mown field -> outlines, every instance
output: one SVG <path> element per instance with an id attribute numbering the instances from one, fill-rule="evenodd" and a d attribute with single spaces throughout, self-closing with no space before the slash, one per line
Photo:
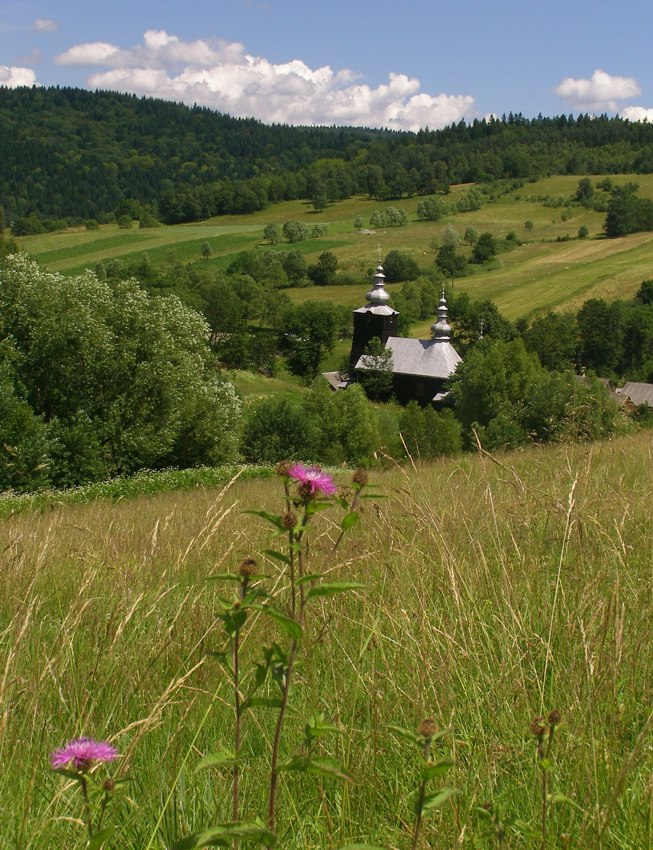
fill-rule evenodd
<path id="1" fill-rule="evenodd" d="M 515 250 L 501 254 L 489 265 L 470 269 L 471 275 L 456 281 L 455 287 L 476 297 L 491 298 L 508 318 L 515 319 L 548 309 L 576 308 L 589 297 L 630 298 L 653 271 L 653 234 L 645 233 L 609 240 L 601 235 L 605 214 L 575 206 L 568 209 L 571 217 L 562 221 L 565 208 L 545 205 L 545 199 L 572 197 L 580 180 L 576 175 L 541 179 L 482 207 L 479 211 L 449 216 L 436 223 L 420 222 L 415 215 L 419 197 L 390 202 L 409 213 L 409 226 L 379 230 L 371 234 L 358 233 L 352 224 L 359 214 L 367 222 L 372 211 L 385 205 L 358 197 L 335 204 L 320 213 L 314 212 L 309 204 L 297 201 L 275 205 L 260 213 L 238 217 L 223 217 L 202 223 L 145 230 L 118 230 L 117 225 L 104 225 L 100 231 L 79 231 L 20 238 L 19 246 L 36 257 L 51 270 L 77 272 L 113 258 L 130 259 L 147 252 L 153 262 L 201 262 L 223 269 L 239 251 L 267 247 L 261 242 L 264 225 L 293 219 L 330 225 L 326 236 L 295 245 L 312 263 L 324 249 L 333 251 L 339 259 L 339 269 L 361 279 L 361 286 L 310 287 L 288 292 L 293 300 L 324 299 L 352 307 L 360 305 L 369 269 L 375 266 L 378 246 L 383 255 L 394 248 L 412 254 L 424 271 L 433 265 L 435 254 L 432 244 L 446 222 L 454 225 L 462 237 L 467 226 L 503 238 L 513 230 L 525 244 Z M 653 198 L 653 175 L 614 176 L 616 186 L 631 179 L 639 184 L 641 196 Z M 444 201 L 451 203 L 471 187 L 458 185 Z M 208 241 L 212 252 L 210 260 L 201 259 L 201 245 Z M 580 226 L 588 227 L 589 239 L 577 240 L 577 234 Z M 425 331 L 427 325 L 413 330 L 416 335 Z M 525 221 L 532 221 L 532 230 L 525 229 Z M 571 241 L 555 241 L 569 236 Z"/>
<path id="2" fill-rule="evenodd" d="M 395 724 L 412 730 L 427 716 L 447 731 L 437 755 L 450 754 L 455 766 L 431 788 L 447 784 L 459 792 L 425 819 L 423 848 L 578 848 L 582 850 L 628 850 L 653 847 L 653 597 L 651 593 L 653 524 L 650 433 L 601 444 L 537 449 L 492 457 L 467 456 L 422 466 L 378 470 L 371 478 L 383 497 L 367 502 L 361 521 L 335 553 L 339 513 L 334 507 L 314 518 L 309 569 L 365 586 L 345 596 L 319 598 L 310 606 L 282 749 L 284 757 L 301 751 L 304 722 L 319 710 L 337 730 L 318 743 L 320 753 L 337 756 L 353 773 L 354 782 L 292 773 L 282 774 L 278 824 L 282 848 L 340 848 L 353 841 L 401 849 L 410 847 L 414 797 L 420 779 L 419 750 L 388 728 Z M 232 741 L 233 715 L 229 678 L 209 652 L 226 646 L 217 621 L 219 597 L 232 591 L 206 576 L 236 569 L 243 558 L 257 557 L 267 588 L 284 607 L 289 580 L 280 561 L 263 553 L 273 542 L 263 520 L 243 512 L 250 508 L 283 511 L 283 492 L 278 479 L 255 479 L 224 486 L 27 511 L 3 519 L 0 563 L 0 846 L 30 850 L 86 846 L 77 789 L 49 770 L 47 754 L 79 734 L 110 740 L 122 755 L 115 769 L 133 780 L 111 805 L 107 819 L 119 826 L 112 847 L 168 848 L 175 839 L 231 817 L 230 768 L 194 771 L 202 755 Z M 240 805 L 243 818 L 265 817 L 266 779 L 274 711 L 260 707 L 245 715 Z M 519 837 L 541 823 L 543 794 L 530 721 L 555 709 L 563 716 L 550 757 L 546 840 Z M 283 632 L 253 616 L 242 641 L 243 688 L 265 643 L 289 641 Z M 340 471 L 336 482 L 346 487 L 350 473 Z"/>

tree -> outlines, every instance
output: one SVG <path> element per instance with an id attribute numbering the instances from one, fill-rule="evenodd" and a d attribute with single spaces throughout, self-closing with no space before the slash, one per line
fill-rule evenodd
<path id="1" fill-rule="evenodd" d="M 478 238 L 478 234 L 474 227 L 468 226 L 465 231 L 464 236 L 464 241 L 466 245 L 472 246 L 475 244 Z"/>
<path id="2" fill-rule="evenodd" d="M 458 232 L 452 224 L 448 223 L 440 230 L 440 242 L 441 246 L 448 246 L 457 249 L 460 245 L 460 236 Z"/>
<path id="3" fill-rule="evenodd" d="M 588 177 L 584 177 L 579 181 L 574 198 L 575 201 L 586 207 L 591 207 L 592 201 L 595 193 L 595 189 L 591 179 Z"/>
<path id="4" fill-rule="evenodd" d="M 320 253 L 317 263 L 309 266 L 307 271 L 309 279 L 316 285 L 327 285 L 335 282 L 335 276 L 338 265 L 337 257 L 332 252 L 327 251 Z"/>
<path id="5" fill-rule="evenodd" d="M 647 279 L 642 282 L 636 296 L 644 305 L 649 305 L 653 304 L 653 279 Z"/>
<path id="6" fill-rule="evenodd" d="M 281 240 L 281 233 L 277 224 L 273 223 L 268 223 L 265 227 L 263 231 L 263 238 L 271 244 L 274 245 L 278 244 Z"/>
<path id="7" fill-rule="evenodd" d="M 581 239 L 586 239 L 589 235 L 589 230 L 587 226 L 583 225 L 581 225 L 578 230 L 578 238 Z"/>
<path id="8" fill-rule="evenodd" d="M 524 226 L 525 228 L 529 233 L 533 231 L 534 225 L 532 220 L 529 219 L 525 221 Z"/>
<path id="9" fill-rule="evenodd" d="M 419 268 L 414 258 L 404 252 L 395 249 L 387 253 L 383 261 L 383 267 L 387 282 L 396 282 L 409 280 L 413 280 L 418 277 L 420 273 Z"/>
<path id="10" fill-rule="evenodd" d="M 202 257 L 207 260 L 211 257 L 212 251 L 209 241 L 204 241 L 201 245 L 200 249 Z"/>
<path id="11" fill-rule="evenodd" d="M 496 255 L 497 249 L 495 237 L 489 232 L 484 232 L 479 237 L 473 248 L 471 262 L 480 264 L 487 261 Z"/>
<path id="12" fill-rule="evenodd" d="M 392 350 L 386 348 L 379 338 L 373 338 L 363 352 L 366 368 L 358 372 L 358 380 L 368 398 L 374 401 L 387 401 L 393 393 L 393 363 Z"/>
<path id="13" fill-rule="evenodd" d="M 445 207 L 441 200 L 435 199 L 427 199 L 417 203 L 416 213 L 418 218 L 423 221 L 438 221 L 445 213 Z"/>
<path id="14" fill-rule="evenodd" d="M 290 220 L 283 223 L 282 231 L 285 239 L 289 242 L 294 243 L 306 240 L 308 237 L 308 229 L 304 223 L 296 220 Z"/>
<path id="15" fill-rule="evenodd" d="M 318 374 L 322 357 L 334 347 L 338 324 L 336 307 L 319 302 L 308 301 L 288 309 L 284 317 L 285 343 L 288 351 L 287 356 L 288 364 L 292 373 L 302 378 L 309 384 Z"/>
<path id="16" fill-rule="evenodd" d="M 465 256 L 461 254 L 457 254 L 453 245 L 449 244 L 443 244 L 438 250 L 436 257 L 435 264 L 439 271 L 448 276 L 453 281 L 457 277 L 464 276 L 467 272 L 467 260 Z"/>
<path id="17" fill-rule="evenodd" d="M 542 365 L 550 371 L 560 371 L 573 370 L 577 364 L 579 341 L 579 334 L 575 316 L 570 313 L 558 313 L 550 312 L 545 315 L 534 319 L 523 334 L 524 342 L 528 350 L 537 354 Z"/>
<path id="18" fill-rule="evenodd" d="M 12 339 L 19 356 L 14 362 L 15 387 L 20 387 L 23 399 L 46 426 L 57 448 L 50 453 L 52 483 L 79 483 L 92 477 L 128 473 L 139 469 L 184 465 L 191 455 L 194 463 L 214 463 L 235 457 L 240 406 L 231 386 L 222 380 L 209 347 L 210 328 L 199 314 L 182 304 L 176 296 L 151 297 L 134 281 L 102 282 L 90 271 L 72 278 L 46 272 L 24 255 L 13 255 L 0 269 L 0 314 L 3 318 L 2 336 Z"/>
<path id="19" fill-rule="evenodd" d="M 364 228 L 365 224 L 363 217 L 361 215 L 357 215 L 354 221 L 354 227 L 356 230 L 360 230 Z"/>

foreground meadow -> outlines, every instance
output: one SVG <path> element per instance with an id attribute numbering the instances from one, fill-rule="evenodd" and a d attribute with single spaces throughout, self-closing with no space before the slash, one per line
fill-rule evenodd
<path id="1" fill-rule="evenodd" d="M 460 792 L 425 820 L 422 846 L 443 848 L 506 847 L 645 848 L 653 846 L 653 646 L 651 437 L 644 433 L 605 444 L 544 449 L 506 455 L 469 457 L 373 473 L 374 486 L 385 497 L 366 502 L 361 521 L 333 554 L 339 530 L 330 511 L 316 516 L 310 546 L 311 570 L 365 585 L 353 594 L 317 600 L 309 615 L 282 748 L 287 755 L 299 752 L 307 716 L 321 711 L 338 732 L 318 743 L 322 752 L 338 757 L 354 775 L 354 783 L 295 773 L 282 774 L 278 824 L 281 848 L 338 848 L 355 841 L 393 849 L 410 847 L 415 793 L 420 780 L 419 752 L 388 726 L 415 728 L 428 716 L 448 730 L 440 749 L 455 762 L 445 781 Z M 86 846 L 76 789 L 49 769 L 49 753 L 80 734 L 111 741 L 121 755 L 116 770 L 133 779 L 112 803 L 110 818 L 119 828 L 112 847 L 167 848 L 178 838 L 231 817 L 231 771 L 194 771 L 202 755 L 232 741 L 233 715 L 229 678 L 211 652 L 225 647 L 216 618 L 224 585 L 204 580 L 211 574 L 235 571 L 243 558 L 256 556 L 268 590 L 283 597 L 288 582 L 281 563 L 262 552 L 271 545 L 268 527 L 246 509 L 283 510 L 278 479 L 238 481 L 225 487 L 23 512 L 3 521 L 0 569 L 0 846 L 26 850 Z M 265 817 L 266 775 L 274 718 L 271 710 L 258 707 L 245 716 L 240 794 L 243 818 Z M 555 709 L 563 717 L 550 760 L 546 841 L 524 835 L 541 822 L 541 778 L 530 721 Z M 255 618 L 243 637 L 242 660 L 248 666 L 271 636 L 270 621 Z M 335 480 L 346 487 L 351 475 L 342 471 Z"/>

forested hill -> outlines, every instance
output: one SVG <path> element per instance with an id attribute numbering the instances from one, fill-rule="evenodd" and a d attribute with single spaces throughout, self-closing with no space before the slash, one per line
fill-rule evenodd
<path id="1" fill-rule="evenodd" d="M 559 173 L 582 174 L 650 173 L 653 169 L 653 125 L 632 123 L 616 118 L 585 116 L 529 119 L 511 114 L 499 120 L 464 122 L 440 131 L 422 131 L 417 134 L 355 128 L 267 126 L 253 119 L 237 119 L 210 110 L 112 92 L 64 88 L 0 88 L 0 203 L 7 222 L 32 215 L 36 219 L 105 219 L 130 200 L 141 203 L 155 216 L 169 223 L 196 220 L 214 215 L 251 212 L 281 200 L 305 198 L 320 206 L 361 192 L 382 200 L 445 191 L 451 183 L 534 177 Z"/>

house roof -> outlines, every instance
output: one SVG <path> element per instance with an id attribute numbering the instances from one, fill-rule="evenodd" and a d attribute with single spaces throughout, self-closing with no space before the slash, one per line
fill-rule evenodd
<path id="1" fill-rule="evenodd" d="M 629 398 L 632 403 L 637 406 L 645 404 L 653 408 L 653 384 L 637 382 L 626 382 L 623 387 L 615 389 L 616 394 L 622 398 Z"/>

